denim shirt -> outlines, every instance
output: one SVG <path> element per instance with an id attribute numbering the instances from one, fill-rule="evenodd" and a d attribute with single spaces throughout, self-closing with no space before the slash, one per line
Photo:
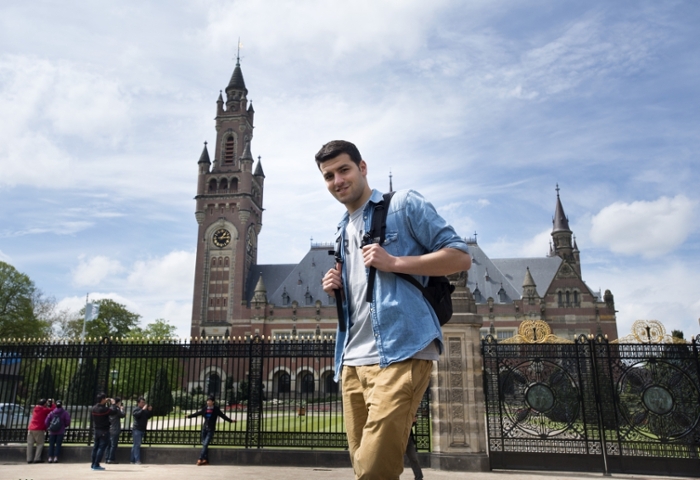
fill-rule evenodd
<path id="1" fill-rule="evenodd" d="M 424 297 L 413 285 L 391 273 L 377 270 L 370 312 L 372 326 L 382 369 L 390 364 L 408 359 L 429 345 L 433 341 L 437 339 L 441 353 L 443 348 L 441 327 L 432 308 Z M 467 244 L 420 194 L 411 190 L 396 191 L 391 200 L 387 216 L 385 240 L 382 246 L 392 256 L 417 256 L 447 248 L 457 249 L 469 254 Z M 342 369 L 344 351 L 349 339 L 347 333 L 350 329 L 346 270 L 342 269 L 344 296 L 342 307 L 346 326 L 345 332 L 338 329 L 335 354 L 335 380 L 339 381 Z M 373 190 L 363 214 L 365 232 L 371 229 L 374 205 L 382 200 L 382 192 Z M 338 226 L 336 237 L 344 245 L 345 228 L 349 220 L 347 211 Z M 426 286 L 428 277 L 415 276 Z M 344 248 L 340 253 L 344 258 Z M 366 267 L 366 276 L 370 270 Z"/>

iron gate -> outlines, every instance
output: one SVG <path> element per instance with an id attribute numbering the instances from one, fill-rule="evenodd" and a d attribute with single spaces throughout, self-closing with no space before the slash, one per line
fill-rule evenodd
<path id="1" fill-rule="evenodd" d="M 549 327 L 538 321 L 521 327 L 520 334 L 510 342 L 498 342 L 490 335 L 482 342 L 489 456 L 492 469 L 571 470 L 696 476 L 700 471 L 700 365 L 698 359 L 699 335 L 689 343 L 654 343 L 653 330 L 645 325 L 647 343 L 611 343 L 601 336 L 588 338 L 582 335 L 574 342 L 562 343 L 547 331 Z M 528 328 L 533 329 L 529 335 L 522 335 Z"/>

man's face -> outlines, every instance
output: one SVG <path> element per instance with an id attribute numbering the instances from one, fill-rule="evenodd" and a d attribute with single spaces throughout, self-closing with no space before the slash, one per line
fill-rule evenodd
<path id="1" fill-rule="evenodd" d="M 349 212 L 353 212 L 362 206 L 372 193 L 366 181 L 367 169 L 366 163 L 362 160 L 358 166 L 353 162 L 348 154 L 343 153 L 320 164 L 320 169 L 329 191 L 339 202 L 345 205 Z"/>
<path id="2" fill-rule="evenodd" d="M 209 399 L 207 399 L 207 403 L 208 407 L 213 407 L 214 403 L 214 401 Z"/>
<path id="3" fill-rule="evenodd" d="M 146 403 L 143 399 L 142 401 L 139 401 L 138 404 L 139 407 L 142 408 L 146 405 Z"/>

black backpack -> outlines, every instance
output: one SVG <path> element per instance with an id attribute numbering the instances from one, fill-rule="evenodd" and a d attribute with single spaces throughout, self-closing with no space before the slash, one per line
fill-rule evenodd
<path id="1" fill-rule="evenodd" d="M 48 429 L 49 432 L 55 432 L 53 433 L 60 431 L 63 427 L 63 423 L 60 414 L 56 415 L 55 413 L 52 413 L 52 418 L 49 424 Z"/>
<path id="2" fill-rule="evenodd" d="M 425 287 L 411 275 L 393 272 L 397 276 L 407 281 L 420 290 L 435 312 L 441 326 L 445 324 L 451 319 L 453 311 L 451 295 L 455 288 L 449 281 L 446 276 L 429 277 L 428 283 Z M 377 242 L 381 245 L 385 239 L 387 214 L 389 205 L 394 192 L 390 192 L 383 195 L 383 200 L 375 205 L 372 223 L 372 230 L 365 235 L 367 243 Z M 374 282 L 376 275 L 375 267 L 370 267 L 367 289 L 366 301 L 371 302 L 373 293 Z"/>

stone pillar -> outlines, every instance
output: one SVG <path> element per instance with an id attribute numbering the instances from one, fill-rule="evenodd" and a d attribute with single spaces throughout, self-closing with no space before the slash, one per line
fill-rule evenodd
<path id="1" fill-rule="evenodd" d="M 462 313 L 456 312 L 448 324 L 442 327 L 445 350 L 433 370 L 433 376 L 431 384 L 431 409 L 433 428 L 431 463 L 432 468 L 444 470 L 469 471 L 489 471 L 489 465 L 486 440 L 485 410 L 483 387 L 482 359 L 480 351 L 480 329 L 483 323 L 482 317 L 473 313 Z"/>

